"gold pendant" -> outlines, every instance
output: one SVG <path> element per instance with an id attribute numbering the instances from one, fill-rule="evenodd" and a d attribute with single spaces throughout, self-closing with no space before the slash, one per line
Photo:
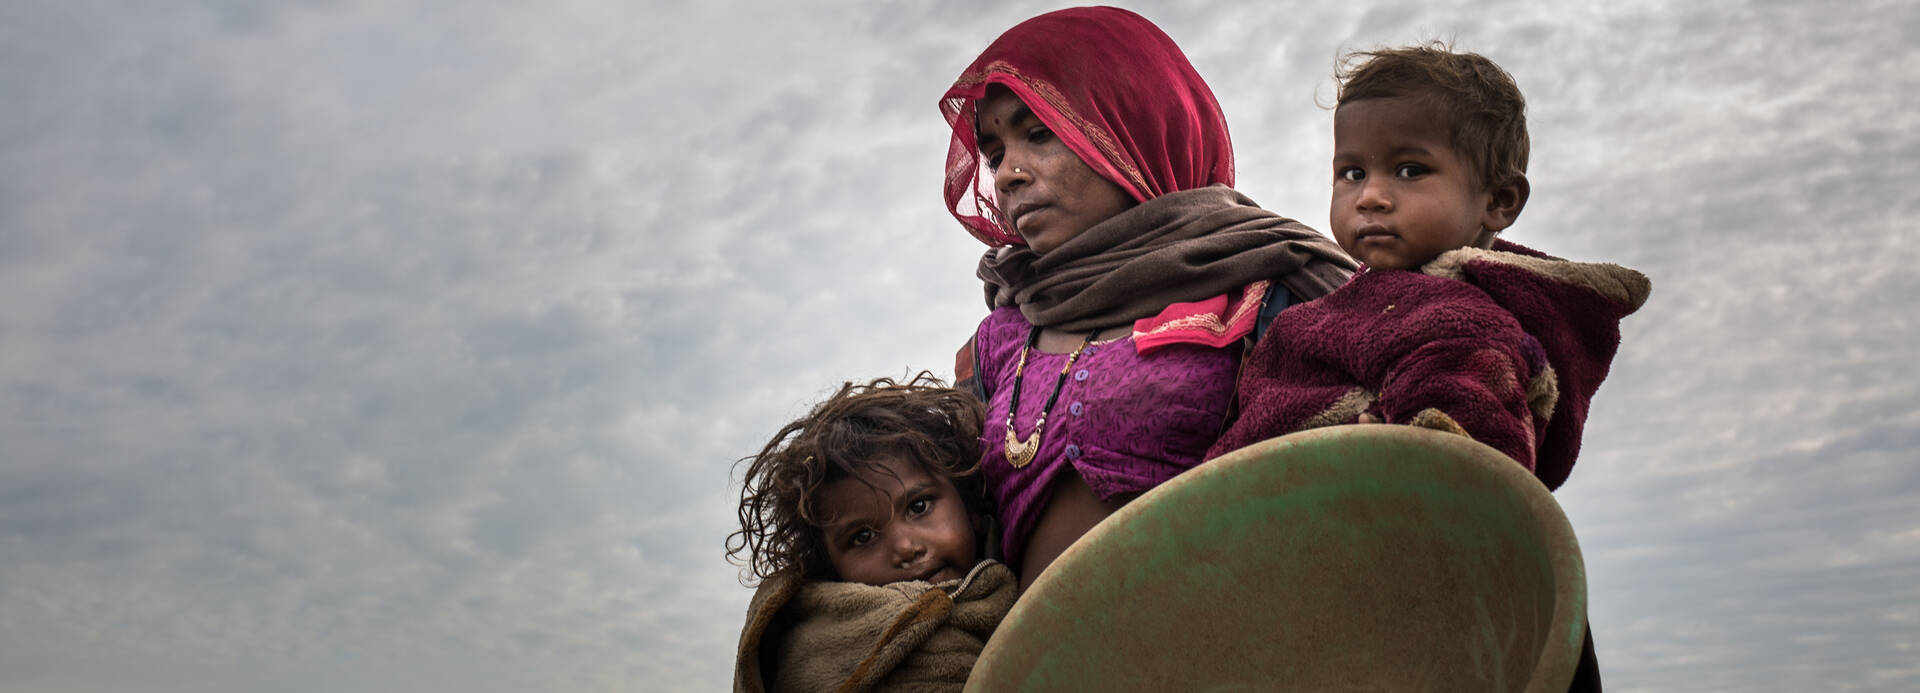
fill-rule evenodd
<path id="1" fill-rule="evenodd" d="M 1030 464 L 1036 455 L 1040 436 L 1040 430 L 1038 426 L 1030 437 L 1024 441 L 1018 440 L 1012 426 L 1008 426 L 1005 443 L 1005 454 L 1012 467 L 1018 469 Z"/>

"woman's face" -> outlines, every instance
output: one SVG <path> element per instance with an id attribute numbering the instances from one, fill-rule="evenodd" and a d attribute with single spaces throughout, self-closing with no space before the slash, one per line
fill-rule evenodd
<path id="1" fill-rule="evenodd" d="M 1005 225 L 1015 230 L 1034 252 L 1045 255 L 1093 226 L 1136 204 L 1121 187 L 1093 171 L 1007 88 L 992 84 L 979 102 L 976 117 L 978 147 L 994 174 L 997 203 Z"/>

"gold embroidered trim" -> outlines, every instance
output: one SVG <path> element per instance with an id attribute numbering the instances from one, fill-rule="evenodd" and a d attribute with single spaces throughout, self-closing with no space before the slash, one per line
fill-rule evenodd
<path id="1" fill-rule="evenodd" d="M 1154 335 L 1169 331 L 1202 328 L 1217 336 L 1225 333 L 1231 325 L 1237 324 L 1250 312 L 1257 312 L 1259 308 L 1259 298 L 1265 294 L 1270 284 L 1268 280 L 1260 280 L 1247 285 L 1244 289 L 1239 305 L 1223 324 L 1219 317 L 1209 313 L 1184 317 L 1158 325 L 1146 332 L 1135 331 L 1134 336 L 1136 340 L 1142 337 Z"/>

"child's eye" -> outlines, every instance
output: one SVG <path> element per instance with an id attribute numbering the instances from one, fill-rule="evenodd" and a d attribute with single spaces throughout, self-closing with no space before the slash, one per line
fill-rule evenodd
<path id="1" fill-rule="evenodd" d="M 911 515 L 919 515 L 927 512 L 932 504 L 931 499 L 920 499 L 912 502 L 906 507 Z"/>
<path id="2" fill-rule="evenodd" d="M 1357 167 L 1343 168 L 1336 171 L 1336 178 L 1340 180 L 1351 182 L 1355 182 L 1365 179 L 1365 174 L 1363 169 Z"/>
<path id="3" fill-rule="evenodd" d="M 872 541 L 876 535 L 872 530 L 863 528 L 850 535 L 849 540 L 850 545 L 856 547 L 862 546 Z"/>
<path id="4" fill-rule="evenodd" d="M 1396 176 L 1404 178 L 1413 178 L 1421 176 L 1428 172 L 1427 168 L 1419 164 L 1408 163 L 1400 165 L 1395 172 Z"/>

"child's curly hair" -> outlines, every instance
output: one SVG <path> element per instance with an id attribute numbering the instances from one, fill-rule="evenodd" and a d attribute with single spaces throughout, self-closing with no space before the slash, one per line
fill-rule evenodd
<path id="1" fill-rule="evenodd" d="M 1437 41 L 1417 46 L 1345 53 L 1335 73 L 1341 83 L 1335 108 L 1358 100 L 1416 95 L 1432 95 L 1451 119 L 1451 145 L 1477 169 L 1480 184 L 1492 188 L 1526 172 L 1530 146 L 1525 117 L 1525 99 L 1511 75 L 1487 58 L 1470 52 L 1453 52 L 1449 46 Z"/>
<path id="2" fill-rule="evenodd" d="M 748 464 L 738 514 L 741 528 L 726 539 L 728 558 L 754 578 L 763 579 L 791 570 L 811 579 L 830 579 L 833 572 L 822 540 L 817 493 L 825 484 L 880 468 L 878 462 L 888 457 L 904 458 L 930 474 L 952 480 L 971 514 L 977 517 L 988 513 L 982 479 L 978 475 L 983 407 L 973 394 L 951 388 L 924 370 L 903 383 L 882 377 L 862 385 L 848 382 L 804 417 L 783 427 L 758 454 L 739 460 Z"/>

